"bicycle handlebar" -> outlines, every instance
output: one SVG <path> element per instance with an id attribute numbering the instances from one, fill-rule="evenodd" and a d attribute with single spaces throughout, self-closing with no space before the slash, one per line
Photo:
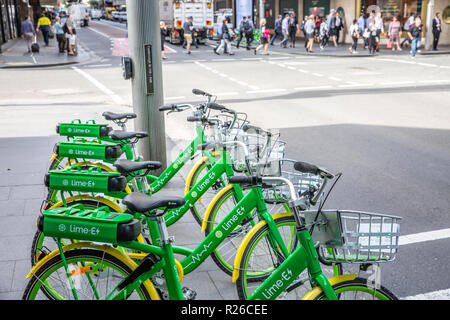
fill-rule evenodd
<path id="1" fill-rule="evenodd" d="M 193 89 L 192 92 L 194 95 L 200 95 L 210 97 L 212 97 L 212 95 L 202 90 L 198 89 Z"/>

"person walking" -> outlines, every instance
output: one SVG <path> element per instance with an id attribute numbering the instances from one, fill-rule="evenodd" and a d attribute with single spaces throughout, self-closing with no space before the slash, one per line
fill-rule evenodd
<path id="1" fill-rule="evenodd" d="M 250 39 L 252 36 L 252 32 L 249 21 L 248 21 L 246 16 L 243 16 L 241 21 L 239 25 L 239 29 L 240 33 L 239 38 L 238 37 L 236 48 L 239 49 L 240 43 L 241 42 L 243 37 L 247 38 L 246 39 L 247 46 L 247 50 L 250 50 Z"/>
<path id="2" fill-rule="evenodd" d="M 72 15 L 69 15 L 63 27 L 63 29 L 66 35 L 66 39 L 68 44 L 68 55 L 72 56 L 76 56 L 74 51 L 76 43 L 76 30 L 74 24 L 73 25 Z"/>
<path id="3" fill-rule="evenodd" d="M 280 15 L 278 15 L 277 20 L 276 18 L 275 23 L 274 34 L 271 40 L 270 45 L 274 45 L 275 40 L 278 36 L 282 39 L 283 39 L 282 26 L 282 16 Z"/>
<path id="4" fill-rule="evenodd" d="M 49 46 L 49 36 L 51 24 L 51 22 L 49 18 L 45 16 L 41 15 L 40 16 L 38 20 L 36 31 L 38 32 L 41 30 L 42 32 L 45 44 L 45 46 Z"/>
<path id="5" fill-rule="evenodd" d="M 25 39 L 27 44 L 28 52 L 29 54 L 31 51 L 31 46 L 33 42 L 34 37 L 36 36 L 36 32 L 31 21 L 31 17 L 30 16 L 26 16 L 24 21 L 22 22 L 21 27 L 21 37 Z"/>
<path id="6" fill-rule="evenodd" d="M 287 43 L 289 39 L 289 14 L 286 14 L 285 17 L 282 22 L 282 29 L 283 39 L 280 44 L 281 47 L 283 48 L 287 48 Z"/>
<path id="7" fill-rule="evenodd" d="M 64 53 L 65 51 L 66 43 L 66 39 L 65 34 L 63 28 L 63 26 L 61 22 L 61 18 L 60 17 L 56 17 L 55 20 L 55 22 L 53 26 L 53 31 L 56 36 L 56 41 L 57 39 L 58 45 L 59 53 Z"/>
<path id="8" fill-rule="evenodd" d="M 404 28 L 403 26 L 404 31 L 409 32 L 410 28 L 414 25 L 415 14 L 412 12 L 411 11 L 410 16 L 406 22 L 405 21 Z M 408 42 L 409 45 L 411 45 L 410 39 L 408 35 L 407 35 L 403 41 L 401 42 L 400 47 L 402 48 L 405 43 Z"/>
<path id="9" fill-rule="evenodd" d="M 369 35 L 368 40 L 369 38 L 369 54 L 375 54 L 377 46 L 378 39 L 377 38 L 377 29 L 375 23 L 375 19 L 372 19 L 367 29 L 368 29 Z"/>
<path id="10" fill-rule="evenodd" d="M 193 27 L 193 17 L 191 16 L 189 17 L 188 17 L 186 22 L 184 23 L 183 28 L 184 34 L 184 38 L 186 41 L 186 52 L 187 54 L 191 54 L 190 48 L 192 43 L 192 32 L 194 28 Z"/>
<path id="11" fill-rule="evenodd" d="M 358 20 L 356 19 L 354 19 L 352 24 L 350 27 L 350 33 L 353 41 L 352 45 L 349 49 L 350 53 L 355 54 L 357 54 L 357 46 L 358 40 L 360 36 L 359 29 Z"/>
<path id="12" fill-rule="evenodd" d="M 335 48 L 336 46 L 337 48 L 336 36 L 337 32 L 336 23 L 336 10 L 334 9 L 332 9 L 329 16 L 328 17 L 328 32 L 329 36 L 333 42 Z"/>
<path id="13" fill-rule="evenodd" d="M 339 44 L 340 32 L 343 28 L 344 28 L 342 19 L 341 18 L 339 13 L 337 11 L 336 13 L 336 43 Z"/>
<path id="14" fill-rule="evenodd" d="M 408 37 L 410 38 L 411 46 L 411 58 L 415 58 L 416 53 L 420 47 L 423 28 L 421 18 L 416 16 L 415 23 L 409 30 L 408 33 Z"/>
<path id="15" fill-rule="evenodd" d="M 325 47 L 328 43 L 328 30 L 327 19 L 328 18 L 324 17 L 320 26 L 320 44 L 319 46 L 321 50 L 324 50 Z"/>
<path id="16" fill-rule="evenodd" d="M 400 34 L 401 26 L 400 21 L 399 21 L 397 16 L 394 16 L 392 21 L 389 26 L 388 35 L 389 39 L 392 43 L 392 51 L 396 51 L 395 46 L 396 46 L 398 51 L 402 51 L 401 47 L 400 46 Z"/>
<path id="17" fill-rule="evenodd" d="M 379 52 L 379 46 L 381 37 L 381 33 L 384 33 L 384 24 L 381 12 L 378 12 L 376 15 L 375 20 L 375 24 L 377 31 L 376 30 L 377 36 L 377 43 L 376 52 Z"/>
<path id="18" fill-rule="evenodd" d="M 315 28 L 314 15 L 310 15 L 307 20 L 304 27 L 306 36 L 308 40 L 308 43 L 306 48 L 306 52 L 310 52 L 311 53 L 313 52 L 314 38 L 314 30 Z"/>
<path id="19" fill-rule="evenodd" d="M 288 30 L 290 41 L 290 46 L 291 48 L 295 48 L 296 36 L 297 32 L 299 29 L 298 20 L 294 12 L 291 12 L 289 20 L 289 25 Z"/>
<path id="20" fill-rule="evenodd" d="M 368 40 L 362 36 L 363 33 L 367 26 L 366 25 L 366 21 L 365 16 L 362 12 L 360 16 L 358 19 L 358 32 L 361 38 L 362 37 L 363 39 L 363 47 L 366 48 L 368 47 Z"/>
<path id="21" fill-rule="evenodd" d="M 260 22 L 260 44 L 254 51 L 255 56 L 261 48 L 264 48 L 264 54 L 267 55 L 268 55 L 269 37 L 270 32 L 269 28 L 266 28 L 266 19 L 262 18 Z"/>
<path id="22" fill-rule="evenodd" d="M 441 13 L 437 12 L 434 19 L 433 20 L 432 26 L 433 40 L 433 51 L 437 51 L 438 50 L 437 48 L 440 36 L 441 31 L 442 31 L 441 27 L 441 23 L 440 14 Z"/>
<path id="23" fill-rule="evenodd" d="M 164 61 L 165 60 L 168 58 L 165 56 L 165 38 L 168 34 L 167 27 L 164 21 L 160 21 L 160 25 L 161 43 L 161 57 Z"/>
<path id="24" fill-rule="evenodd" d="M 222 24 L 222 28 L 221 41 L 220 46 L 216 49 L 214 49 L 214 52 L 218 55 L 220 55 L 219 51 L 223 50 L 223 53 L 228 52 L 228 55 L 234 55 L 234 53 L 232 53 L 231 46 L 231 36 L 230 31 L 227 25 L 227 19 L 223 18 Z"/>

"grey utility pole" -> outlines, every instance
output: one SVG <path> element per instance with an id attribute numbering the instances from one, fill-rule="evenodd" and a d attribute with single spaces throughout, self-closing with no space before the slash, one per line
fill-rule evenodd
<path id="1" fill-rule="evenodd" d="M 432 28 L 433 15 L 434 7 L 434 0 L 429 0 L 428 3 L 426 20 L 426 24 L 425 47 L 426 50 L 430 50 L 432 46 L 433 39 Z"/>
<path id="2" fill-rule="evenodd" d="M 135 119 L 135 126 L 136 130 L 148 132 L 149 137 L 141 140 L 139 143 L 139 153 L 147 160 L 160 161 L 163 165 L 163 169 L 167 167 L 164 114 L 158 110 L 158 107 L 164 104 L 163 97 L 163 81 L 162 74 L 160 26 L 159 1 L 135 0 L 127 0 L 128 34 L 132 73 L 131 81 L 132 83 L 132 98 L 134 111 L 137 115 L 137 119 Z"/>

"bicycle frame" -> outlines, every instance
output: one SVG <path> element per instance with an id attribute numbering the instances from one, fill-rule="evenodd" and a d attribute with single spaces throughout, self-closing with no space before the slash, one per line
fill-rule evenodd
<path id="1" fill-rule="evenodd" d="M 281 293 L 285 291 L 288 287 L 306 268 L 310 270 L 312 281 L 320 286 L 323 290 L 327 299 L 333 300 L 337 300 L 337 297 L 330 283 L 322 271 L 319 262 L 317 252 L 314 246 L 314 243 L 309 232 L 305 227 L 296 234 L 300 244 L 294 251 L 250 296 L 248 300 L 272 300 L 278 297 Z"/>

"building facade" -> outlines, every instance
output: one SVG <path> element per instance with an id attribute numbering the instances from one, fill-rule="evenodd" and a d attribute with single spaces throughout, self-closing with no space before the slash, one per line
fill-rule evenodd
<path id="1" fill-rule="evenodd" d="M 278 15 L 287 13 L 294 12 L 300 21 L 307 15 L 317 15 L 321 16 L 328 15 L 331 9 L 336 9 L 344 19 L 344 41 L 350 43 L 352 37 L 347 33 L 353 19 L 357 19 L 363 13 L 367 13 L 373 10 L 377 12 L 381 11 L 385 22 L 385 29 L 387 29 L 394 15 L 398 16 L 403 24 L 412 12 L 421 16 L 425 24 L 426 20 L 429 0 L 219 0 L 214 0 L 214 4 L 215 10 L 229 8 L 236 12 L 236 9 L 242 6 L 248 7 L 250 4 L 253 8 L 253 14 L 255 22 L 259 22 L 261 1 L 264 9 L 263 16 L 267 21 L 269 28 L 273 29 L 275 20 Z M 440 12 L 442 21 L 442 31 L 440 44 L 450 44 L 450 0 L 435 0 L 432 15 L 434 16 L 436 12 Z M 301 31 L 299 36 L 302 36 Z"/>
<path id="2" fill-rule="evenodd" d="M 19 0 L 0 0 L 0 46 L 8 41 L 20 36 L 20 26 L 21 22 L 20 9 L 20 5 Z"/>

